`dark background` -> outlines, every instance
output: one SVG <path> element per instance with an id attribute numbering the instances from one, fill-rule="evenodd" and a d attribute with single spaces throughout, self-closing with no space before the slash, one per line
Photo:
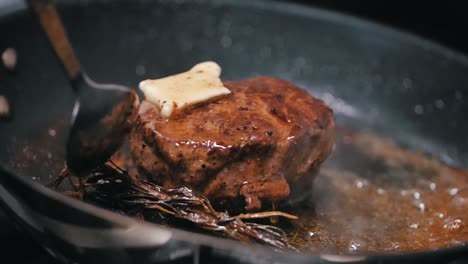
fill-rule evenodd
<path id="1" fill-rule="evenodd" d="M 439 1 L 435 2 L 427 1 L 415 1 L 353 0 L 294 0 L 293 2 L 307 5 L 311 5 L 357 16 L 368 19 L 431 39 L 441 44 L 462 52 L 468 55 L 468 18 L 467 9 L 463 8 L 463 1 Z M 2 259 L 6 260 L 11 259 L 15 263 L 56 263 L 47 254 L 28 237 L 15 231 L 14 227 L 3 216 L 0 211 L 0 246 L 2 254 Z"/>
<path id="2" fill-rule="evenodd" d="M 296 0 L 291 2 L 315 6 L 349 14 L 376 21 L 376 22 L 398 28 L 404 31 L 411 32 L 429 39 L 431 39 L 441 44 L 468 54 L 468 10 L 464 1 L 432 1 L 374 0 Z"/>

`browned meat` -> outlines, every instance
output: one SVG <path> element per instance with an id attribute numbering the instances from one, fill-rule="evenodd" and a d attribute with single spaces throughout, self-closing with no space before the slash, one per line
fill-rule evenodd
<path id="1" fill-rule="evenodd" d="M 292 191 L 309 186 L 305 182 L 311 182 L 313 173 L 328 156 L 332 148 L 335 123 L 332 111 L 321 101 L 311 96 L 305 91 L 284 80 L 267 77 L 258 77 L 238 82 L 225 82 L 225 86 L 231 90 L 232 94 L 222 99 L 192 109 L 178 116 L 168 119 L 160 116 L 158 106 L 146 101 L 142 102 L 139 111 L 138 121 L 131 134 L 130 141 L 131 151 L 140 174 L 159 184 L 168 187 L 187 186 L 204 195 L 217 205 L 228 206 L 244 201 L 245 209 L 249 211 L 261 209 L 263 203 L 284 200 Z"/>

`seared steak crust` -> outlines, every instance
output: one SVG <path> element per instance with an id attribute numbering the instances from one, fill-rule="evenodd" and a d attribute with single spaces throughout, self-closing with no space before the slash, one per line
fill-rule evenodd
<path id="1" fill-rule="evenodd" d="M 137 123 L 131 132 L 130 141 L 131 152 L 140 174 L 157 183 L 167 187 L 188 186 L 207 197 L 215 204 L 229 205 L 233 201 L 245 200 L 245 209 L 249 211 L 261 209 L 263 202 L 274 202 L 283 200 L 289 196 L 290 188 L 305 186 L 303 179 L 310 182 L 314 172 L 329 155 L 333 144 L 333 132 L 335 124 L 332 110 L 321 101 L 311 96 L 304 90 L 284 80 L 268 77 L 257 77 L 237 82 L 224 82 L 225 86 L 231 90 L 232 94 L 224 98 L 196 107 L 169 119 L 161 116 L 157 106 L 145 100 L 140 106 Z"/>

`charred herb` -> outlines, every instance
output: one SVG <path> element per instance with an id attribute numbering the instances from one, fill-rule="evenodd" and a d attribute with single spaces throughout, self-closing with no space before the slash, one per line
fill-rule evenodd
<path id="1" fill-rule="evenodd" d="M 287 234 L 280 228 L 273 226 L 243 221 L 249 219 L 267 218 L 280 216 L 291 219 L 297 219 L 296 216 L 277 211 L 272 211 L 231 216 L 225 212 L 219 212 L 214 209 L 207 198 L 196 194 L 190 189 L 186 187 L 171 189 L 154 184 L 145 180 L 133 178 L 124 170 L 110 164 L 104 164 L 97 168 L 82 186 L 85 186 L 86 190 L 81 196 L 87 201 L 132 216 L 140 216 L 146 219 L 163 218 L 180 220 L 191 223 L 198 228 L 219 234 L 226 237 L 249 243 L 255 242 L 260 244 L 267 245 L 282 249 L 296 249 L 288 243 Z M 65 169 L 56 181 L 52 183 L 56 187 L 61 180 L 70 176 Z"/>

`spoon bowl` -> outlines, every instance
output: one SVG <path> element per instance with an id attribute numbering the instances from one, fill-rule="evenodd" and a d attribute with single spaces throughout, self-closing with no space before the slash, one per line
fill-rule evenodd
<path id="1" fill-rule="evenodd" d="M 129 88 L 115 84 L 99 84 L 90 79 L 87 75 L 83 74 L 81 78 L 74 81 L 73 87 L 78 91 L 78 96 L 73 113 L 73 125 L 68 139 L 66 157 L 68 169 L 77 176 L 85 176 L 98 165 L 104 163 L 119 147 L 130 130 L 134 120 L 139 100 L 137 94 Z"/>

